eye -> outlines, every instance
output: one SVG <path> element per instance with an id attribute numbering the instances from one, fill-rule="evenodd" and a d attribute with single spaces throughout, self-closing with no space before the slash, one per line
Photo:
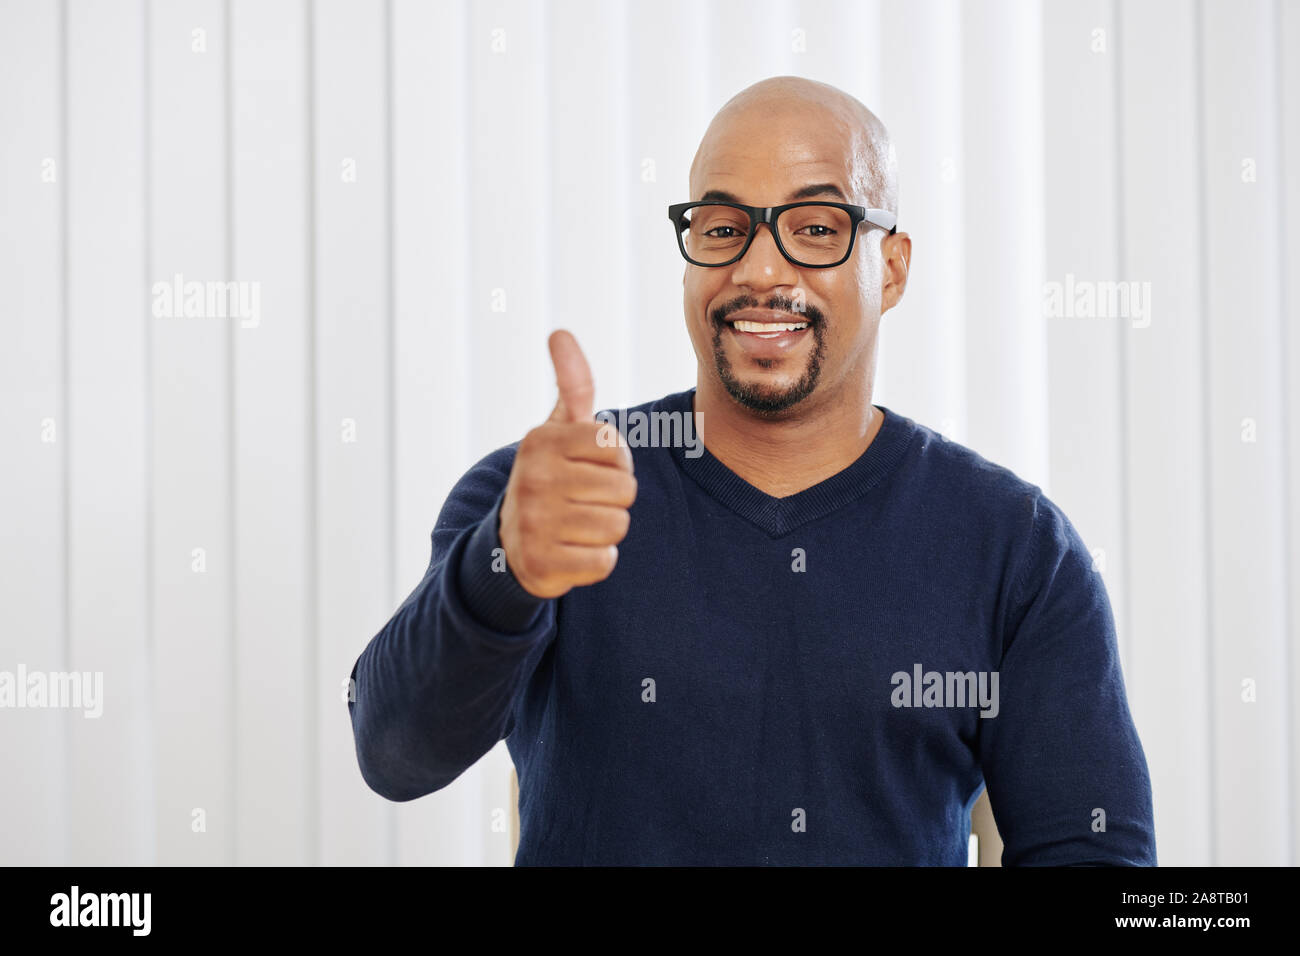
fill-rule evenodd
<path id="1" fill-rule="evenodd" d="M 735 227 L 729 226 L 719 226 L 711 229 L 704 233 L 704 235 L 714 238 L 732 238 L 732 235 L 714 235 L 721 230 L 729 230 L 734 234 L 738 235 L 739 231 Z"/>
<path id="2" fill-rule="evenodd" d="M 821 238 L 834 234 L 836 230 L 829 226 L 818 224 L 813 224 L 802 228 L 796 232 L 802 232 L 807 229 L 825 230 L 822 232 L 810 234 L 814 237 Z"/>

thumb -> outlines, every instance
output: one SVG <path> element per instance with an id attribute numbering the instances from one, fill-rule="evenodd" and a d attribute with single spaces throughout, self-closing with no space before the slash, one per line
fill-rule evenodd
<path id="1" fill-rule="evenodd" d="M 548 344 L 555 372 L 559 394 L 555 408 L 550 417 L 551 421 L 581 422 L 593 419 L 594 383 L 587 360 L 573 335 L 565 330 L 557 330 L 549 336 Z"/>

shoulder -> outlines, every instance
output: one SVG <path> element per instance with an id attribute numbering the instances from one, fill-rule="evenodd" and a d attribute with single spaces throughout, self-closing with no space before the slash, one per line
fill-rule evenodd
<path id="1" fill-rule="evenodd" d="M 1041 615 L 1054 627 L 1066 628 L 1069 621 L 1093 621 L 1101 633 L 1112 633 L 1108 594 L 1093 555 L 1063 507 L 1034 482 L 927 427 L 918 425 L 917 455 L 932 460 L 931 471 L 942 475 L 944 494 L 952 501 L 962 502 L 963 521 L 980 539 L 983 550 L 999 564 L 1001 605 L 1005 614 L 1006 636 L 1011 637 L 1030 613 Z"/>
<path id="2" fill-rule="evenodd" d="M 520 442 L 516 441 L 486 453 L 466 471 L 458 481 L 452 495 L 471 494 L 481 490 L 503 490 L 511 472 Z"/>
<path id="3" fill-rule="evenodd" d="M 496 477 L 508 478 L 519 446 L 520 440 L 495 449 L 482 456 L 465 474 L 461 481 L 472 480 L 484 480 Z"/>
<path id="4" fill-rule="evenodd" d="M 519 443 L 517 441 L 491 451 L 484 455 L 459 478 L 444 501 L 434 531 L 435 539 L 439 533 L 455 532 L 480 520 L 490 512 L 502 496 L 509 478 Z"/>
<path id="5" fill-rule="evenodd" d="M 1061 570 L 1078 571 L 1091 568 L 1092 556 L 1081 536 L 1061 506 L 1044 492 L 1042 487 L 1005 466 L 992 461 L 971 448 L 909 419 L 910 427 L 916 432 L 908 451 L 927 496 L 950 507 L 945 516 L 978 534 L 990 550 L 999 550 L 1005 559 L 1006 582 L 1014 596 L 1032 592 Z"/>
<path id="6" fill-rule="evenodd" d="M 931 427 L 902 416 L 913 435 L 907 452 L 911 465 L 926 487 L 926 493 L 955 503 L 968 519 L 990 518 L 1000 523 L 1009 521 L 1024 531 L 1029 530 L 1040 507 L 1057 508 L 1045 496 L 1040 486 L 1022 477 L 1010 468 L 990 460 L 975 450 L 944 435 Z"/>

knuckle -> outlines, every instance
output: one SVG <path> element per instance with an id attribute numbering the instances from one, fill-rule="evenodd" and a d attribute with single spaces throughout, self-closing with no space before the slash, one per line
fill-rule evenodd
<path id="1" fill-rule="evenodd" d="M 526 468 L 524 468 L 520 476 L 520 487 L 530 497 L 542 495 L 550 484 L 549 470 L 545 465 L 545 459 L 535 457 L 530 459 Z"/>
<path id="2" fill-rule="evenodd" d="M 545 443 L 545 438 L 541 426 L 528 431 L 520 441 L 516 454 L 516 461 L 527 457 L 536 451 L 539 446 Z"/>
<path id="3" fill-rule="evenodd" d="M 520 453 L 524 452 L 525 442 L 530 456 L 544 456 L 552 451 L 557 443 L 557 426 L 551 422 L 531 429 L 525 436 L 520 445 Z"/>
<path id="4" fill-rule="evenodd" d="M 625 507 L 629 507 L 635 501 L 637 493 L 637 484 L 636 479 L 629 475 L 620 483 L 618 495 L 619 502 Z"/>
<path id="5" fill-rule="evenodd" d="M 538 535 L 541 529 L 538 516 L 534 509 L 525 507 L 519 511 L 516 517 L 517 526 L 521 536 L 526 542 Z"/>

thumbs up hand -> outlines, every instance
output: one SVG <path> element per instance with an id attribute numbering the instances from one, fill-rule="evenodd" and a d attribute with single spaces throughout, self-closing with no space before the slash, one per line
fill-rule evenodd
<path id="1" fill-rule="evenodd" d="M 500 512 L 500 538 L 509 568 L 525 591 L 542 598 L 556 598 L 576 587 L 597 583 L 612 574 L 618 556 L 617 545 L 627 535 L 636 487 L 630 450 L 623 446 L 603 447 L 596 438 L 603 425 L 593 419 L 594 386 L 590 368 L 575 338 L 563 329 L 550 335 L 549 346 L 560 395 L 547 421 L 528 432 L 519 444 Z"/>

